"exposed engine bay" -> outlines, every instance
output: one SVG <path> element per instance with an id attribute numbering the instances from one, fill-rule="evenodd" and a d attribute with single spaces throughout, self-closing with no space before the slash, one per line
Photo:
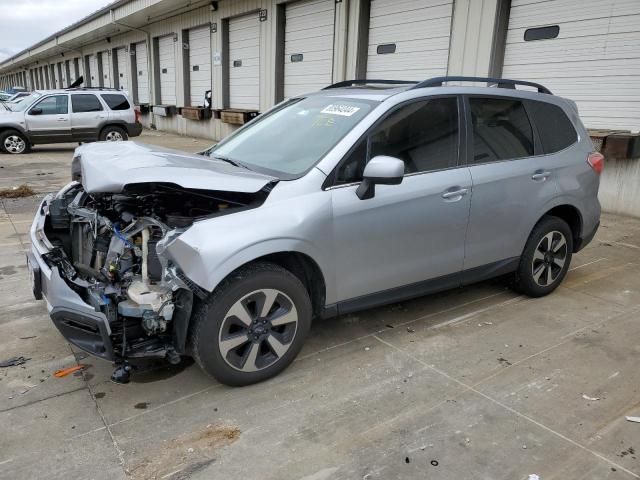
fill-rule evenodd
<path id="1" fill-rule="evenodd" d="M 115 358 L 121 360 L 138 357 L 162 357 L 173 363 L 180 362 L 180 355 L 186 353 L 188 323 L 195 299 L 206 294 L 175 266 L 163 252 L 166 246 L 196 222 L 260 205 L 268 194 L 268 189 L 253 193 L 223 192 L 189 189 L 166 183 L 149 183 L 128 185 L 121 193 L 86 193 L 81 184 L 76 183 L 51 200 L 44 230 L 47 238 L 54 248 L 43 257 L 48 266 L 55 266 L 66 283 L 88 304 L 107 317 Z"/>

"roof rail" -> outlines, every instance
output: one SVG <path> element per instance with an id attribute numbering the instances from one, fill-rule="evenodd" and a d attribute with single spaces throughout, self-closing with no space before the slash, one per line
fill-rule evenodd
<path id="1" fill-rule="evenodd" d="M 538 92 L 552 95 L 551 91 L 542 85 L 537 83 L 519 80 L 484 77 L 452 76 L 445 76 L 441 77 L 435 77 L 416 84 L 413 88 L 438 87 L 442 86 L 444 82 L 449 82 L 453 81 L 458 82 L 477 82 L 496 83 L 498 88 L 504 88 L 515 89 L 516 85 L 523 85 L 536 88 Z"/>
<path id="2" fill-rule="evenodd" d="M 67 88 L 64 90 L 71 91 L 85 91 L 89 90 L 98 91 L 116 91 L 120 92 L 123 91 L 117 88 L 109 87 L 74 87 L 72 88 Z"/>
<path id="3" fill-rule="evenodd" d="M 331 89 L 348 87 L 358 85 L 380 84 L 385 85 L 413 85 L 419 82 L 414 81 L 392 80 L 368 79 L 353 79 L 355 80 L 350 80 L 342 81 L 328 86 L 322 89 L 327 90 Z"/>

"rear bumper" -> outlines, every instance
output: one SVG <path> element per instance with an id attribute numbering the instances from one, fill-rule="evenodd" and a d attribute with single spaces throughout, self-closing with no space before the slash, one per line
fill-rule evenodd
<path id="1" fill-rule="evenodd" d="M 141 123 L 137 122 L 133 122 L 135 123 L 131 123 L 127 124 L 127 132 L 129 137 L 135 137 L 141 135 L 143 127 Z"/>
<path id="2" fill-rule="evenodd" d="M 43 229 L 49 202 L 54 196 L 50 195 L 45 198 L 38 209 L 30 230 L 30 236 L 32 244 L 31 251 L 26 255 L 32 277 L 32 286 L 36 300 L 44 297 L 49 314 L 54 324 L 60 332 L 69 342 L 88 353 L 106 360 L 114 360 L 113 346 L 110 337 L 111 332 L 109 324 L 105 315 L 87 303 L 68 285 L 66 280 L 61 277 L 58 267 L 48 264 L 43 257 L 53 248 L 44 234 Z"/>
<path id="3" fill-rule="evenodd" d="M 588 245 L 594 238 L 601 223 L 598 221 L 593 229 L 577 239 L 576 240 L 574 246 L 574 253 L 578 252 Z"/>

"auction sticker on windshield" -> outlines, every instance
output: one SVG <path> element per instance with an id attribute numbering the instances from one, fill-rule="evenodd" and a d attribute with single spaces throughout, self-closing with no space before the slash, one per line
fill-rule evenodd
<path id="1" fill-rule="evenodd" d="M 361 109 L 351 105 L 333 104 L 324 108 L 321 113 L 344 116 L 350 117 L 356 113 Z"/>

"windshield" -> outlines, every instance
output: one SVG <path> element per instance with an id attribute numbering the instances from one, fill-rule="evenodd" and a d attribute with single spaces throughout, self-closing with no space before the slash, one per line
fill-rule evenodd
<path id="1" fill-rule="evenodd" d="M 23 111 L 27 108 L 37 99 L 42 95 L 38 92 L 34 92 L 26 96 L 21 98 L 19 102 L 8 104 L 8 107 L 13 111 Z"/>
<path id="2" fill-rule="evenodd" d="M 221 157 L 235 163 L 285 179 L 297 178 L 309 170 L 357 124 L 373 109 L 378 102 L 321 96 L 314 96 L 309 98 L 291 100 L 279 108 L 258 118 L 254 123 L 214 147 L 207 155 L 214 157 Z"/>

